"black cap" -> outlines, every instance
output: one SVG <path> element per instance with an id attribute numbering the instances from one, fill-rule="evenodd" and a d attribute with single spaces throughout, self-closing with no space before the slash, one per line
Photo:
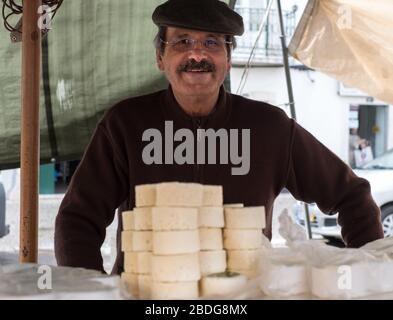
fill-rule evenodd
<path id="1" fill-rule="evenodd" d="M 168 0 L 168 1 L 157 7 L 153 13 L 152 18 L 154 23 L 158 26 L 169 26 L 217 33 L 229 35 L 242 35 L 244 32 L 243 18 L 233 10 L 224 2 L 217 0 Z"/>

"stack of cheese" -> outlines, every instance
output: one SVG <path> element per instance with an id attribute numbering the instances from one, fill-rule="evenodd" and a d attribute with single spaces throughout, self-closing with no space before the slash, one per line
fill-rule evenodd
<path id="1" fill-rule="evenodd" d="M 173 183 L 161 183 L 156 185 L 156 206 L 152 210 L 153 240 L 152 273 L 151 299 L 196 299 L 199 295 L 198 282 L 201 276 L 199 261 L 200 241 L 198 229 L 198 207 L 202 206 L 203 196 L 203 185 L 192 183 L 187 184 Z"/>
<path id="2" fill-rule="evenodd" d="M 199 207 L 198 219 L 200 243 L 200 254 L 199 252 L 201 272 L 202 276 L 226 271 L 226 253 L 223 249 L 223 242 L 222 229 L 225 227 L 223 205 L 223 193 L 222 186 L 208 186 L 206 184 L 203 188 L 203 206 Z"/>
<path id="3" fill-rule="evenodd" d="M 227 259 L 228 271 L 244 274 L 249 278 L 257 276 L 259 272 L 259 260 L 261 256 L 262 242 L 262 229 L 265 228 L 265 212 L 264 207 L 250 207 L 240 208 L 231 206 L 227 206 L 225 210 L 224 248 L 227 250 Z"/>
<path id="4" fill-rule="evenodd" d="M 147 207 L 145 208 L 135 208 L 134 211 L 127 211 L 123 212 L 123 230 L 121 238 L 122 251 L 124 252 L 124 268 L 125 272 L 121 276 L 127 284 L 131 293 L 143 299 L 148 299 L 150 295 L 151 277 L 152 238 L 152 229 L 151 208 Z"/>
<path id="5" fill-rule="evenodd" d="M 255 259 L 261 243 L 261 233 L 265 223 L 263 207 L 245 208 L 241 205 L 223 206 L 223 187 L 188 183 L 169 182 L 151 185 L 140 185 L 135 187 L 136 207 L 133 211 L 123 212 L 122 249 L 125 255 L 124 266 L 125 271 L 122 275 L 130 292 L 135 296 L 144 299 L 194 299 L 200 296 L 211 296 L 227 294 L 239 289 L 248 279 L 239 272 L 250 276 L 256 272 Z"/>

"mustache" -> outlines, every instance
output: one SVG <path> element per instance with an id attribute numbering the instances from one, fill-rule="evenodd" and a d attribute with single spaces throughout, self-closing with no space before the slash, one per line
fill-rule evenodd
<path id="1" fill-rule="evenodd" d="M 179 66 L 177 69 L 178 72 L 185 72 L 189 71 L 193 69 L 201 69 L 202 71 L 209 72 L 214 72 L 216 69 L 215 65 L 205 59 L 204 59 L 199 62 L 193 59 L 191 59 L 180 65 Z"/>

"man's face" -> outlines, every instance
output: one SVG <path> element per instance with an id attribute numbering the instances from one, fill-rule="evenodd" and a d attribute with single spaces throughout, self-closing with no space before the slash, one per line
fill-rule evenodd
<path id="1" fill-rule="evenodd" d="M 231 67 L 226 47 L 224 43 L 225 39 L 223 35 L 186 29 L 172 27 L 168 27 L 165 41 L 172 43 L 165 45 L 165 53 L 161 56 L 157 50 L 157 61 L 159 69 L 164 72 L 175 93 L 188 96 L 200 96 L 214 94 L 218 91 Z M 187 39 L 201 40 L 201 42 L 196 43 L 186 50 L 182 47 L 179 51 L 179 46 L 172 45 L 175 41 Z M 217 39 L 222 45 L 221 49 L 216 48 L 211 50 L 203 46 L 202 42 L 207 39 Z"/>

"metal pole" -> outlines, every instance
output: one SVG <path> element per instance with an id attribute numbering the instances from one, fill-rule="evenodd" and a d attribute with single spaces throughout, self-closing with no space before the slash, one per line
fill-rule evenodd
<path id="1" fill-rule="evenodd" d="M 286 39 L 284 26 L 282 14 L 281 4 L 280 0 L 277 0 L 277 2 L 279 17 L 281 36 L 280 36 L 282 48 L 283 58 L 284 67 L 285 71 L 287 85 L 288 97 L 290 106 L 291 116 L 292 118 L 296 120 L 296 115 L 294 99 L 290 71 L 288 57 L 288 51 L 286 43 Z"/>
<path id="2" fill-rule="evenodd" d="M 22 92 L 21 115 L 21 194 L 20 198 L 21 202 L 20 207 L 20 250 L 19 259 L 21 263 L 36 263 L 38 256 L 38 185 L 39 163 L 39 148 L 40 140 L 39 117 L 40 78 L 41 60 L 41 32 L 38 26 L 38 20 L 39 18 L 38 9 L 41 4 L 41 0 L 23 0 L 22 51 Z"/>
<path id="3" fill-rule="evenodd" d="M 284 26 L 282 13 L 281 4 L 280 0 L 277 0 L 277 4 L 279 17 L 281 36 L 280 36 L 282 48 L 284 68 L 285 70 L 286 80 L 287 86 L 288 96 L 290 107 L 291 117 L 296 121 L 296 115 L 293 91 L 291 78 L 289 65 L 288 54 L 288 49 L 286 43 L 286 39 Z M 305 216 L 305 222 L 307 237 L 308 239 L 312 239 L 312 235 L 309 215 L 309 211 L 308 204 L 304 202 Z"/>

